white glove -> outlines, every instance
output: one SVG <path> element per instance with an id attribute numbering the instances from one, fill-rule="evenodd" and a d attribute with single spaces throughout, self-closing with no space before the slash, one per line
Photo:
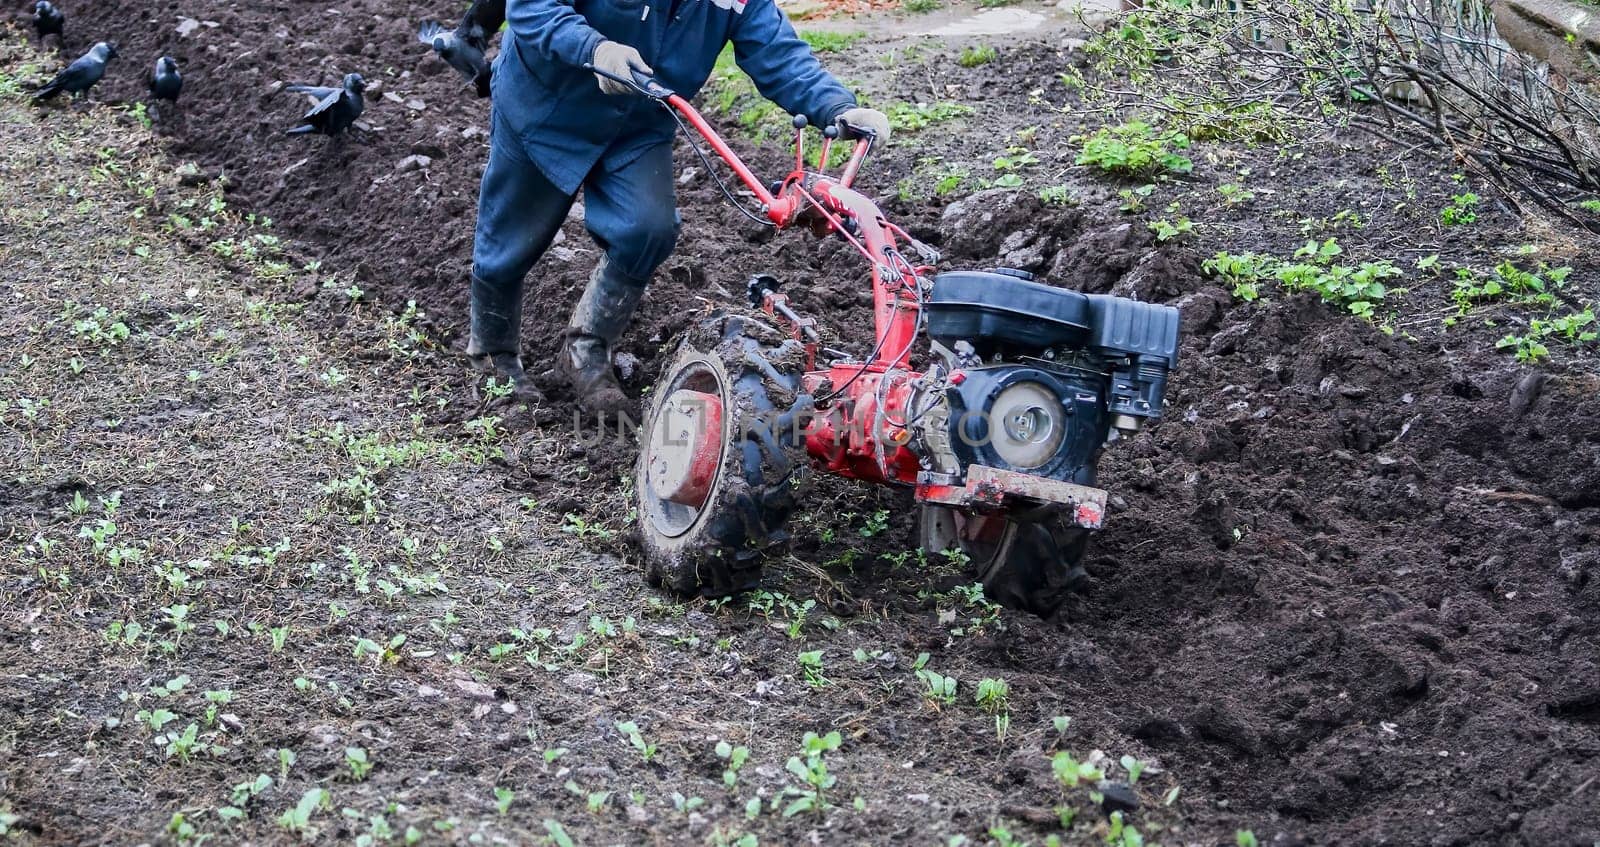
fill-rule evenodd
<path id="1" fill-rule="evenodd" d="M 603 70 L 623 79 L 632 80 L 634 70 L 647 74 L 653 73 L 653 69 L 643 60 L 641 54 L 633 47 L 611 41 L 602 41 L 595 49 L 591 62 L 597 70 Z M 635 93 L 635 89 L 596 73 L 600 90 L 607 95 L 619 95 Z"/>
<path id="2" fill-rule="evenodd" d="M 837 121 L 843 129 L 846 138 L 858 138 L 870 136 L 875 138 L 874 147 L 880 147 L 886 144 L 890 138 L 891 128 L 888 119 L 884 113 L 874 109 L 859 107 L 853 107 L 838 115 Z"/>

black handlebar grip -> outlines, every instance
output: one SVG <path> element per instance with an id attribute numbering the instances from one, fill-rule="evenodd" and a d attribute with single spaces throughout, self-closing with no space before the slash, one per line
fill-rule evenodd
<path id="1" fill-rule="evenodd" d="M 838 125 L 829 125 L 822 130 L 823 135 L 827 138 L 832 139 L 839 138 L 840 132 Z"/>
<path id="2" fill-rule="evenodd" d="M 796 130 L 803 130 L 808 126 L 809 122 L 806 116 L 802 114 L 793 116 L 792 125 Z"/>

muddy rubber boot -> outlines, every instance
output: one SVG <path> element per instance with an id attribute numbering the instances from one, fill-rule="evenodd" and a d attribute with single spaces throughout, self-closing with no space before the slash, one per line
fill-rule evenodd
<path id="1" fill-rule="evenodd" d="M 520 292 L 509 292 L 474 276 L 471 284 L 470 329 L 466 353 L 469 365 L 475 372 L 511 382 L 514 398 L 528 402 L 538 402 L 544 398 L 526 375 L 517 352 L 522 310 Z"/>
<path id="2" fill-rule="evenodd" d="M 574 311 L 557 356 L 555 371 L 559 377 L 570 385 L 574 397 L 585 410 L 594 413 L 615 414 L 620 413 L 637 414 L 637 403 L 626 396 L 615 377 L 611 351 L 629 324 L 644 291 L 646 281 L 630 278 L 615 270 L 603 255 Z"/>

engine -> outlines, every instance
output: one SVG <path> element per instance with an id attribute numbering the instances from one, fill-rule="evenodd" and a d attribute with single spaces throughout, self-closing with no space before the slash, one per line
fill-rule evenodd
<path id="1" fill-rule="evenodd" d="M 931 479 L 950 482 L 961 479 L 969 466 L 978 465 L 1093 486 L 1099 452 L 1120 433 L 1130 433 L 1161 416 L 1167 377 L 1177 363 L 1178 311 L 1174 308 L 1106 295 L 1090 295 L 1038 283 L 1026 272 L 1003 269 L 950 272 L 937 276 L 924 306 L 927 332 L 941 361 L 928 369 L 918 384 L 910 408 L 920 410 L 910 428 Z"/>

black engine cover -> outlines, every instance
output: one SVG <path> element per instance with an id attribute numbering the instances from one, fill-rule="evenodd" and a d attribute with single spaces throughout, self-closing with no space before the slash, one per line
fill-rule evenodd
<path id="1" fill-rule="evenodd" d="M 1047 349 L 1086 350 L 1102 359 L 1111 378 L 1106 404 L 1114 414 L 1145 418 L 1160 418 L 1166 379 L 1178 359 L 1179 312 L 1175 308 L 1107 295 L 1089 295 L 1032 281 L 1032 274 L 1003 268 L 990 271 L 961 271 L 938 274 L 924 307 L 929 335 L 947 348 L 966 340 L 981 357 L 1035 355 Z"/>
<path id="2" fill-rule="evenodd" d="M 961 340 L 971 343 L 980 356 L 1011 352 L 1032 353 L 1049 348 L 1082 348 L 1089 342 L 1093 319 L 1089 296 L 1073 291 L 1033 282 L 1014 271 L 957 271 L 938 274 L 926 306 L 929 336 L 948 347 Z"/>

